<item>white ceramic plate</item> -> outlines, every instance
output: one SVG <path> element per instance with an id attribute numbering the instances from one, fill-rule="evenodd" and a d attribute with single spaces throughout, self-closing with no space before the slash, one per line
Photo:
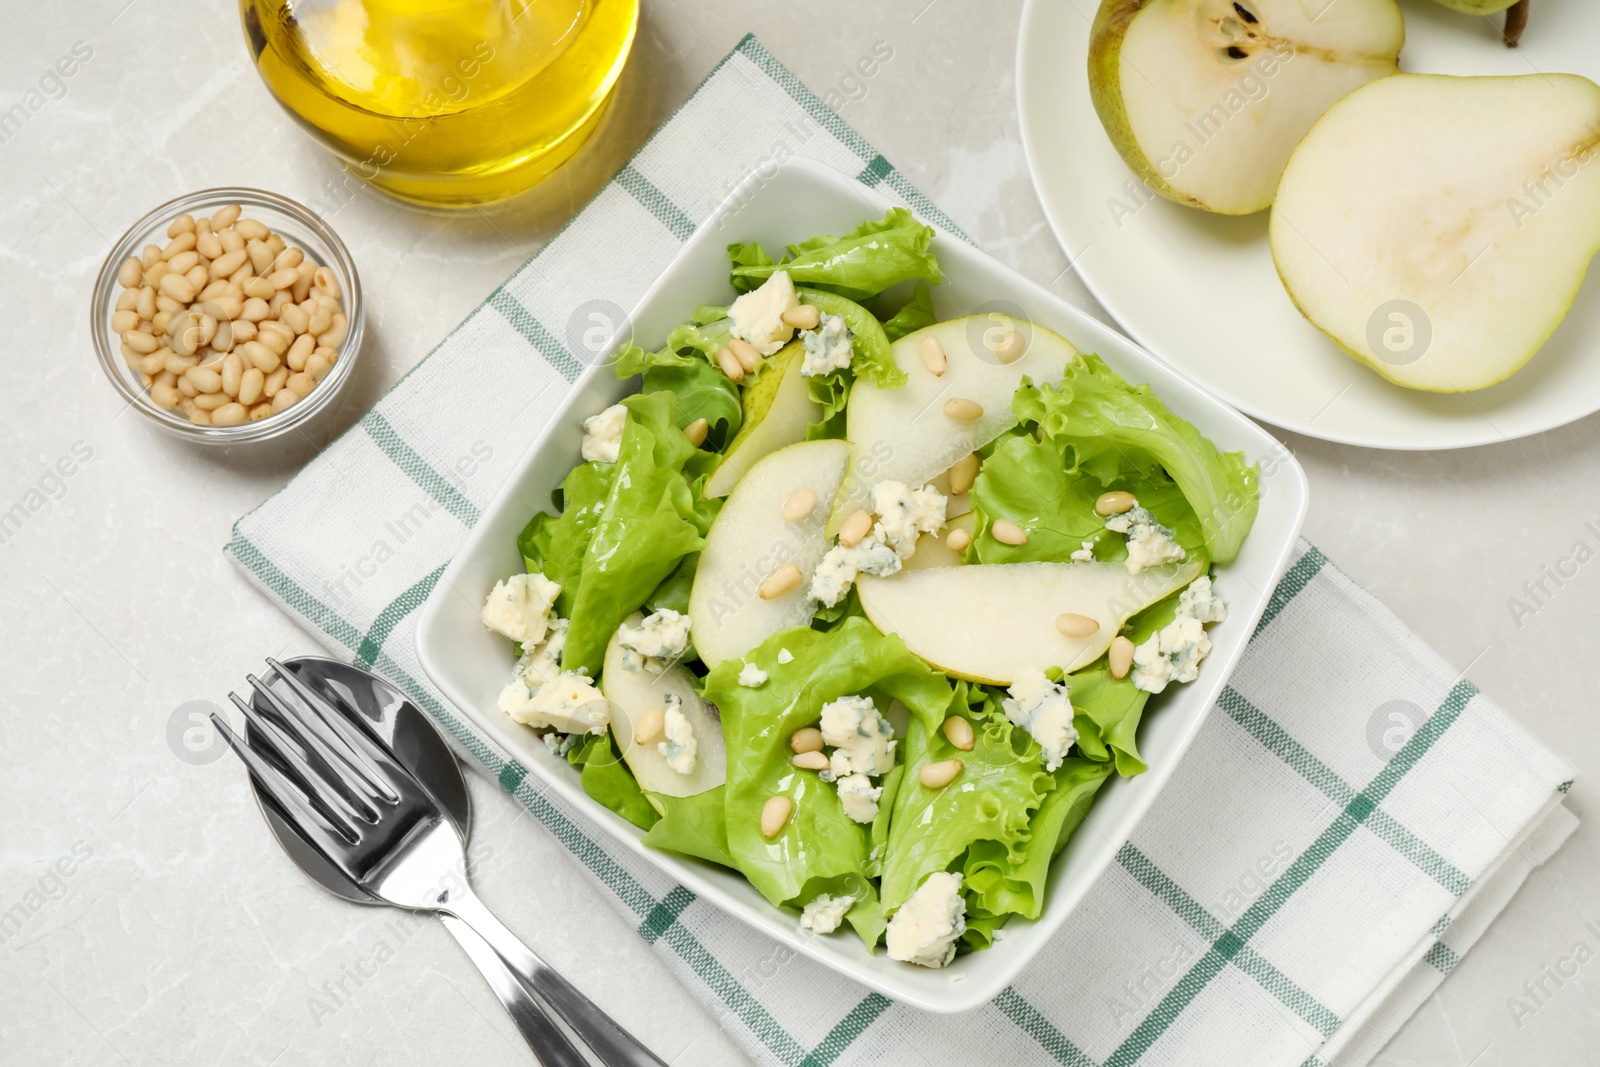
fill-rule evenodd
<path id="1" fill-rule="evenodd" d="M 1444 449 L 1498 442 L 1555 428 L 1600 409 L 1600 271 L 1591 273 L 1565 322 L 1524 369 L 1500 385 L 1465 395 L 1424 394 L 1393 385 L 1343 353 L 1295 310 L 1277 278 L 1266 240 L 1268 213 L 1234 219 L 1182 207 L 1139 189 L 1095 116 L 1087 87 L 1086 52 L 1097 0 L 1028 0 L 1022 21 L 1018 53 L 1018 99 L 1023 139 L 1033 178 L 1051 226 L 1088 287 L 1130 335 L 1151 351 L 1241 409 L 1276 425 L 1326 440 L 1391 449 Z M 1600 79 L 1600 5 L 1584 0 L 1536 0 L 1520 49 L 1509 50 L 1498 41 L 1500 19 L 1459 15 L 1430 0 L 1404 0 L 1407 37 L 1400 64 L 1408 72 L 1509 75 L 1565 71 Z"/>
<path id="2" fill-rule="evenodd" d="M 638 830 L 585 796 L 575 770 L 551 755 L 534 733 L 496 710 L 496 699 L 514 664 L 512 645 L 480 624 L 477 608 L 497 580 L 523 569 L 515 538 L 533 512 L 548 506 L 551 490 L 580 460 L 581 421 L 636 388 L 633 382 L 616 382 L 609 366 L 597 363 L 578 379 L 566 403 L 484 513 L 422 609 L 418 634 L 419 657 L 430 679 L 474 722 L 574 807 L 587 812 L 604 833 L 740 920 L 795 950 L 897 1000 L 934 1012 L 958 1012 L 981 1005 L 1002 990 L 1076 907 L 1158 794 L 1236 664 L 1296 541 L 1308 502 L 1305 475 L 1284 448 L 1259 427 L 1084 313 L 957 239 L 939 236 L 933 247 L 948 280 L 934 291 L 940 319 L 969 314 L 991 301 L 1007 301 L 1135 382 L 1148 381 L 1166 403 L 1226 450 L 1241 450 L 1264 465 L 1259 517 L 1239 557 L 1219 572 L 1218 587 L 1230 604 L 1229 618 L 1212 632 L 1215 648 L 1196 683 L 1168 690 L 1144 721 L 1139 744 L 1151 770 L 1135 779 L 1115 780 L 1103 789 L 1084 825 L 1053 864 L 1045 912 L 1037 922 L 1012 922 L 1006 941 L 936 972 L 869 955 L 852 933 L 816 937 L 799 930 L 797 910 L 773 908 L 743 877 L 718 866 L 647 848 Z M 724 246 L 729 239 L 757 239 L 771 249 L 821 232 L 844 232 L 890 205 L 848 177 L 808 160 L 795 159 L 773 176 L 752 176 L 692 238 L 634 311 L 634 336 L 653 346 L 696 305 L 732 299 Z M 965 981 L 949 982 L 952 972 L 965 972 Z"/>

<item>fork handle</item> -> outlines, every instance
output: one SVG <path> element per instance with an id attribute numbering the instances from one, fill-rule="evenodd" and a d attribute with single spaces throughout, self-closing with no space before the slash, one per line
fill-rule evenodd
<path id="1" fill-rule="evenodd" d="M 542 1067 L 590 1067 L 590 1063 L 575 1047 L 491 946 L 461 919 L 440 911 L 439 919 L 476 965 L 498 997 Z"/>
<path id="2" fill-rule="evenodd" d="M 528 987 L 531 992 L 556 1011 L 572 1030 L 607 1067 L 667 1067 L 664 1063 L 533 951 L 495 916 L 470 889 L 465 887 L 452 890 L 437 906 L 446 913 L 453 915 L 472 929 Z"/>

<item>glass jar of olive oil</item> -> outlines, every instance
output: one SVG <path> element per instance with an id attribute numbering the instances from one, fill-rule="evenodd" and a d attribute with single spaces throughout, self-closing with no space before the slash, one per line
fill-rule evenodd
<path id="1" fill-rule="evenodd" d="M 397 197 L 426 204 L 461 205 L 497 200 L 531 188 L 576 152 L 600 121 L 631 46 L 638 18 L 638 0 L 240 0 L 245 30 L 260 75 L 281 104 L 364 181 Z"/>

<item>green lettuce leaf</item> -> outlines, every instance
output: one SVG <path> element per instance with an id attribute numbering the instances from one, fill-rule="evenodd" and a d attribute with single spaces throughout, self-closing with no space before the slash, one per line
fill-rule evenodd
<path id="1" fill-rule="evenodd" d="M 675 797 L 657 793 L 650 794 L 666 811 L 648 830 L 642 839 L 650 847 L 696 857 L 731 868 L 736 866 L 728 848 L 724 810 L 725 786 L 718 786 L 704 792 L 687 797 Z"/>
<path id="2" fill-rule="evenodd" d="M 643 393 L 664 393 L 672 397 L 673 423 L 681 429 L 700 418 L 706 419 L 710 429 L 705 447 L 714 451 L 722 444 L 732 439 L 742 423 L 742 411 L 738 387 L 719 370 L 702 360 L 692 358 L 685 366 L 656 365 L 644 368 L 641 387 Z"/>
<path id="3" fill-rule="evenodd" d="M 1220 564 L 1233 560 L 1254 520 L 1258 503 L 1258 467 L 1246 463 L 1242 453 L 1222 453 L 1191 424 L 1170 412 L 1146 385 L 1131 385 L 1113 372 L 1096 355 L 1084 355 L 1069 361 L 1062 381 L 1056 386 L 1036 386 L 1025 381 L 1013 397 L 1013 410 L 1022 421 L 1037 425 L 1046 437 L 1075 449 L 1077 466 L 1108 481 L 1126 470 L 1131 463 L 1163 468 L 1181 490 L 1199 520 L 1211 558 Z"/>
<path id="4" fill-rule="evenodd" d="M 570 622 L 562 663 L 564 670 L 586 669 L 591 677 L 598 677 L 607 643 L 622 620 L 639 608 L 686 555 L 700 551 L 714 510 L 699 506 L 683 467 L 699 452 L 688 441 L 675 422 L 673 393 L 658 392 L 628 396 L 622 402 L 629 410 L 616 463 L 586 463 L 574 469 L 560 487 L 560 516 L 536 515 L 517 539 L 527 567 L 563 585 L 556 611 Z"/>
<path id="5" fill-rule="evenodd" d="M 1082 756 L 1097 762 L 1112 761 L 1118 773 L 1125 778 L 1135 776 L 1149 769 L 1138 754 L 1136 732 L 1150 694 L 1137 688 L 1128 676 L 1119 681 L 1111 677 L 1104 657 L 1096 663 L 1065 678 L 1074 712 L 1074 726 L 1079 735 L 1077 745 Z"/>
<path id="6" fill-rule="evenodd" d="M 775 262 L 758 244 L 730 244 L 731 278 L 734 287 L 743 292 L 760 286 L 777 268 L 787 271 L 794 282 L 826 290 L 856 300 L 869 298 L 903 281 L 918 280 L 938 284 L 943 280 L 937 262 L 929 250 L 935 231 L 916 221 L 908 210 L 898 207 L 890 209 L 882 220 L 865 222 L 843 237 L 819 236 L 790 247 L 783 261 Z"/>
<path id="7" fill-rule="evenodd" d="M 1021 862 L 1033 812 L 1041 805 L 1052 786 L 1052 776 L 1043 769 L 1037 745 L 1027 733 L 1011 725 L 993 696 L 982 688 L 961 681 L 948 705 L 929 714 L 913 714 L 904 745 L 906 776 L 895 801 L 882 873 L 881 894 L 885 909 L 892 912 L 910 896 L 929 873 L 951 869 L 978 842 L 992 842 L 997 854 Z M 917 775 L 923 765 L 954 758 L 962 759 L 963 769 L 955 785 L 932 790 L 921 783 Z M 947 711 L 967 718 L 973 726 L 974 746 L 969 752 L 954 748 L 940 728 Z"/>
<path id="8" fill-rule="evenodd" d="M 1111 472 L 1109 481 L 1071 465 L 1074 453 L 1054 437 L 1039 442 L 1029 433 L 1013 433 L 997 438 L 981 468 L 969 497 L 978 522 L 973 544 L 977 560 L 982 563 L 1067 562 L 1086 540 L 1093 543 L 1096 558 L 1105 562 L 1127 558 L 1125 537 L 1105 528 L 1105 519 L 1094 511 L 1096 497 L 1111 488 L 1128 490 L 1167 528 L 1191 557 L 1204 554 L 1206 548 L 1203 530 L 1184 494 L 1162 470 L 1145 470 L 1127 463 Z M 1000 519 L 1009 519 L 1030 532 L 1024 545 L 1006 545 L 984 534 Z"/>
<path id="9" fill-rule="evenodd" d="M 568 750 L 566 757 L 570 763 L 581 768 L 580 781 L 586 794 L 604 806 L 642 829 L 649 830 L 661 817 L 648 800 L 614 746 L 609 732 L 603 735 L 586 734 Z"/>
<path id="10" fill-rule="evenodd" d="M 873 830 L 846 817 L 834 788 L 815 774 L 794 769 L 788 740 L 796 729 L 819 722 L 822 704 L 844 695 L 867 694 L 884 710 L 896 698 L 921 717 L 937 722 L 952 695 L 947 681 L 908 651 L 899 637 L 880 634 L 862 618 L 848 618 L 828 633 L 801 627 L 775 634 L 744 658 L 769 673 L 768 681 L 756 688 L 738 685 L 741 661 L 723 661 L 705 678 L 705 695 L 721 712 L 729 760 L 725 800 L 728 850 L 736 866 L 771 903 L 801 907 L 822 892 L 846 892 L 865 903 L 851 910 L 852 921 L 870 934 L 882 917 L 870 879 L 877 868 L 871 854 Z M 761 810 L 769 798 L 779 793 L 790 797 L 795 807 L 786 829 L 771 842 L 760 836 Z M 895 804 L 888 775 L 879 808 Z M 788 649 L 792 662 L 778 664 L 779 649 Z"/>
<path id="11" fill-rule="evenodd" d="M 823 315 L 840 315 L 853 335 L 852 342 L 853 355 L 850 366 L 845 372 L 852 376 L 865 378 L 881 388 L 895 388 L 907 383 L 907 374 L 899 368 L 893 357 L 890 343 L 883 326 L 868 309 L 852 300 L 830 293 L 806 287 L 797 287 L 797 295 L 801 302 L 816 306 Z"/>
<path id="12" fill-rule="evenodd" d="M 932 303 L 931 290 L 926 284 L 920 282 L 915 285 L 912 299 L 904 305 L 891 317 L 883 322 L 883 330 L 891 343 L 908 334 L 932 325 L 937 321 Z"/>

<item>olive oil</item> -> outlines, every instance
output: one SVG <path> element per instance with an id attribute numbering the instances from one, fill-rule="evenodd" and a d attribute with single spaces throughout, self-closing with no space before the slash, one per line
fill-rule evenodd
<path id="1" fill-rule="evenodd" d="M 258 71 L 280 103 L 366 182 L 399 198 L 429 204 L 470 204 L 502 199 L 530 188 L 573 155 L 598 125 L 630 49 L 637 24 L 638 0 L 241 0 L 241 14 Z"/>

